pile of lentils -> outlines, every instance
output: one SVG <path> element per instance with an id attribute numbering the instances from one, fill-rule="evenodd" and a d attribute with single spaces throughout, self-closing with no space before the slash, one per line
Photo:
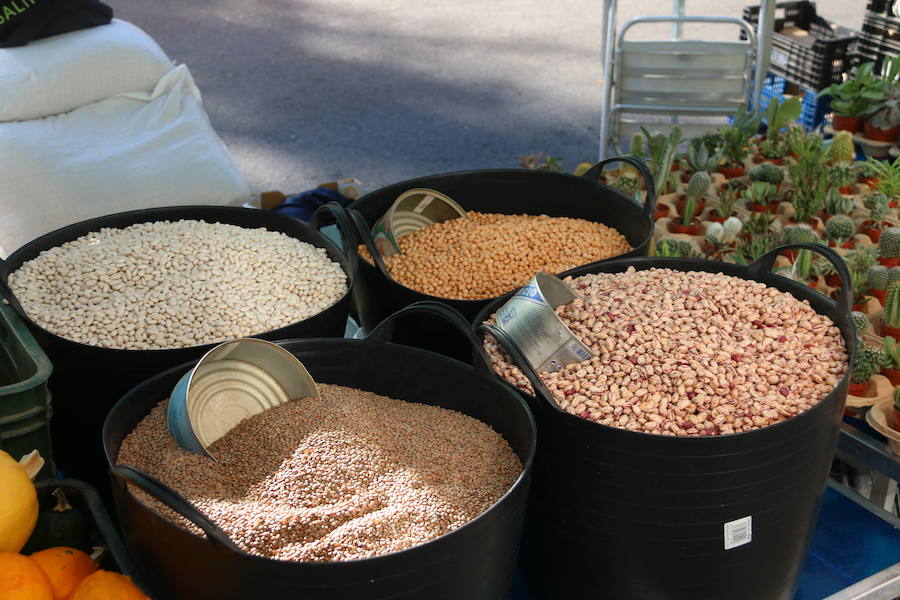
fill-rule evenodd
<path id="1" fill-rule="evenodd" d="M 64 338 L 89 345 L 121 349 L 164 349 L 194 346 L 267 332 L 313 316 L 339 300 L 347 291 L 346 276 L 339 264 L 329 259 L 325 250 L 278 232 L 193 220 L 139 223 L 122 229 L 105 228 L 41 253 L 9 275 L 9 285 L 29 317 L 45 329 Z"/>
<path id="2" fill-rule="evenodd" d="M 617 274 L 591 274 L 564 281 L 583 297 L 555 310 L 571 331 L 597 354 L 591 360 L 565 366 L 561 371 L 539 373 L 560 409 L 601 424 L 640 432 L 681 436 L 698 436 L 736 433 L 761 428 L 789 419 L 817 404 L 835 388 L 846 371 L 848 359 L 841 334 L 831 320 L 815 312 L 807 303 L 763 284 L 717 273 L 672 271 L 668 269 L 630 270 Z M 496 371 L 511 383 L 531 393 L 533 387 L 489 335 L 484 341 Z"/>
<path id="3" fill-rule="evenodd" d="M 401 401 L 346 387 L 320 384 L 321 400 L 307 398 L 287 403 L 246 419 L 210 447 L 218 462 L 179 448 L 166 429 L 167 400 L 156 406 L 124 440 L 117 461 L 140 467 L 178 491 L 215 522 L 246 552 L 260 556 L 291 561 L 342 561 L 371 557 L 410 548 L 460 527 L 500 500 L 520 475 L 523 466 L 504 438 L 484 423 L 466 415 L 438 407 Z M 200 531 L 139 490 L 131 490 L 144 503 L 187 530 Z"/>
<path id="4" fill-rule="evenodd" d="M 473 300 L 497 297 L 526 283 L 538 271 L 557 273 L 582 265 L 626 253 L 632 249 L 625 237 L 614 229 L 600 223 L 575 218 L 526 215 L 485 214 L 476 212 L 467 212 L 468 217 L 431 224 L 398 240 L 402 254 L 385 257 L 385 263 L 394 280 L 411 289 L 442 298 Z M 360 253 L 371 262 L 370 254 L 361 246 Z"/>

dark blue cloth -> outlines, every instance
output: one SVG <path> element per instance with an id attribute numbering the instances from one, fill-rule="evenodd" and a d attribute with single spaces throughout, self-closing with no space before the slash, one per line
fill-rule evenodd
<path id="1" fill-rule="evenodd" d="M 274 208 L 272 212 L 277 212 L 303 221 L 308 222 L 313 214 L 319 207 L 332 201 L 337 202 L 345 207 L 350 204 L 351 200 L 338 192 L 327 188 L 316 188 L 286 198 L 282 204 Z M 322 220 L 322 224 L 332 224 L 333 220 L 330 214 L 326 214 Z"/>

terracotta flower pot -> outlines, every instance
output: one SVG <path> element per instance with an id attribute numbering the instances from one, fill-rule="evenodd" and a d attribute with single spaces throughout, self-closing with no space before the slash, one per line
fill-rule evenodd
<path id="1" fill-rule="evenodd" d="M 848 131 L 855 133 L 863 129 L 863 117 L 852 117 L 840 116 L 835 114 L 833 118 L 833 128 L 837 131 Z"/>
<path id="2" fill-rule="evenodd" d="M 882 232 L 885 227 L 889 227 L 892 225 L 887 221 L 882 221 L 882 228 L 876 228 L 872 226 L 873 222 L 870 220 L 865 220 L 860 226 L 860 233 L 867 235 L 873 243 L 877 243 L 880 239 Z"/>
<path id="3" fill-rule="evenodd" d="M 896 258 L 878 257 L 879 264 L 880 264 L 889 268 L 896 266 L 900 266 L 900 258 Z"/>
<path id="4" fill-rule="evenodd" d="M 743 166 L 736 168 L 731 168 L 723 166 L 718 167 L 718 171 L 722 174 L 728 179 L 732 179 L 740 177 L 745 174 L 745 169 Z"/>
<path id="5" fill-rule="evenodd" d="M 835 273 L 828 274 L 825 279 L 825 282 L 829 287 L 833 287 L 837 288 L 841 286 L 841 279 L 839 274 Z"/>
<path id="6" fill-rule="evenodd" d="M 679 171 L 681 167 L 679 162 L 674 162 L 671 167 L 670 171 L 673 172 Z"/>
<path id="7" fill-rule="evenodd" d="M 686 201 L 685 196 L 682 194 L 677 197 L 676 204 L 676 208 L 680 216 L 685 213 Z M 706 206 L 705 200 L 701 199 L 696 203 L 696 215 L 701 215 Z"/>
<path id="8" fill-rule="evenodd" d="M 873 289 L 869 289 L 868 294 L 873 297 L 877 299 L 882 306 L 884 305 L 886 297 L 886 290 Z"/>
<path id="9" fill-rule="evenodd" d="M 883 130 L 873 126 L 867 120 L 864 124 L 864 137 L 873 141 L 888 142 L 892 142 L 897 141 L 900 136 L 900 126 L 896 126 L 888 130 Z"/>
<path id="10" fill-rule="evenodd" d="M 784 161 L 783 157 L 775 158 L 766 158 L 761 155 L 757 154 L 755 158 L 756 163 L 769 162 L 778 166 L 782 166 Z"/>
<path id="11" fill-rule="evenodd" d="M 865 300 L 864 302 L 856 303 L 852 304 L 852 310 L 855 311 L 863 312 L 866 304 Z M 832 296 L 832 299 L 837 300 L 836 295 L 836 294 Z"/>
<path id="12" fill-rule="evenodd" d="M 896 340 L 900 340 L 900 328 L 888 326 L 882 322 L 880 325 L 880 333 L 882 337 L 891 337 Z"/>
<path id="13" fill-rule="evenodd" d="M 838 188 L 840 193 L 844 195 L 851 195 L 855 193 L 855 188 L 856 186 L 851 184 L 850 186 L 839 186 Z"/>
<path id="14" fill-rule="evenodd" d="M 727 217 L 721 217 L 716 214 L 714 209 L 710 209 L 707 213 L 706 220 L 717 223 L 724 223 Z M 735 216 L 733 212 L 731 216 Z"/>
<path id="15" fill-rule="evenodd" d="M 653 215 L 654 222 L 668 215 L 670 211 L 669 205 L 657 203 Z"/>
<path id="16" fill-rule="evenodd" d="M 807 286 L 813 289 L 817 289 L 819 281 L 819 277 L 817 275 L 815 278 L 810 281 L 807 282 Z"/>
<path id="17" fill-rule="evenodd" d="M 873 177 L 859 176 L 858 181 L 860 183 L 868 186 L 873 189 L 876 187 L 880 180 L 879 178 Z"/>
<path id="18" fill-rule="evenodd" d="M 852 395 L 860 397 L 864 396 L 867 389 L 869 385 L 869 381 L 862 383 L 850 383 L 848 391 Z"/>
<path id="19" fill-rule="evenodd" d="M 885 368 L 887 367 L 882 367 L 881 374 L 888 378 L 892 385 L 896 386 L 900 384 L 900 370 Z"/>
<path id="20" fill-rule="evenodd" d="M 686 173 L 683 173 L 680 178 L 681 183 L 684 184 L 690 183 L 689 182 L 692 176 Z"/>
<path id="21" fill-rule="evenodd" d="M 702 231 L 702 224 L 698 221 L 694 220 L 691 224 L 687 225 L 681 224 L 683 223 L 673 221 L 669 223 L 669 232 L 675 234 L 685 234 L 695 236 L 701 235 Z"/>
<path id="22" fill-rule="evenodd" d="M 855 245 L 856 240 L 854 238 L 850 238 L 849 240 L 841 244 L 840 248 L 848 249 L 852 249 Z M 833 240 L 828 240 L 828 246 L 832 248 L 836 247 Z"/>

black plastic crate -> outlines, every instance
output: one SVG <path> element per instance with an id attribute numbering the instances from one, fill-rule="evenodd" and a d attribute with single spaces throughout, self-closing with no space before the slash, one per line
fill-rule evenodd
<path id="1" fill-rule="evenodd" d="M 834 83 L 843 82 L 843 76 L 852 66 L 858 32 L 832 23 L 817 15 L 815 3 L 807 0 L 777 3 L 769 70 L 793 83 L 811 89 L 820 90 Z M 744 7 L 743 17 L 749 24 L 758 25 L 760 6 Z M 809 32 L 808 36 L 797 36 L 789 32 L 793 27 Z"/>
<path id="2" fill-rule="evenodd" d="M 896 23 L 900 23 L 900 13 L 894 12 L 894 0 L 869 0 L 866 9 L 867 13 L 876 15 L 886 17 L 892 20 Z"/>
<path id="3" fill-rule="evenodd" d="M 77 549 L 90 553 L 93 547 L 102 545 L 106 550 L 98 560 L 100 568 L 118 572 L 131 576 L 135 584 L 141 586 L 137 572 L 127 553 L 125 546 L 111 517 L 95 488 L 82 481 L 71 479 L 44 479 L 35 483 L 41 513 L 55 507 L 58 503 L 53 491 L 59 488 L 64 494 L 66 499 L 74 509 L 84 516 L 86 521 L 86 532 L 84 544 L 70 544 L 81 547 Z M 58 544 L 54 542 L 46 543 L 42 537 L 42 532 L 37 529 L 22 551 L 29 554 Z M 38 528 L 42 527 L 39 520 Z"/>
<path id="4" fill-rule="evenodd" d="M 886 17 L 876 15 L 868 12 L 864 19 L 862 30 L 857 47 L 857 64 L 868 61 L 875 61 L 877 71 L 885 58 L 900 55 L 900 18 L 895 18 L 893 22 Z"/>

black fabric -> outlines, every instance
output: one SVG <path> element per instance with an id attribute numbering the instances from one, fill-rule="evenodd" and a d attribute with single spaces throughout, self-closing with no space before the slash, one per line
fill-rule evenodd
<path id="1" fill-rule="evenodd" d="M 76 30 L 110 23 L 113 12 L 110 7 L 96 0 L 0 0 L 0 47 L 12 47 L 25 45 L 30 41 Z"/>

